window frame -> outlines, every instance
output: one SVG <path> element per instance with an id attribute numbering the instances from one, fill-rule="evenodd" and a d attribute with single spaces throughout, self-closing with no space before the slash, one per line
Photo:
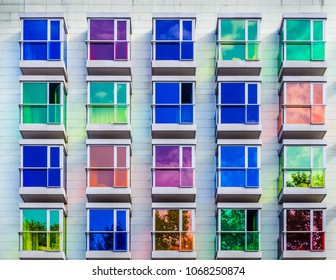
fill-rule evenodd
<path id="1" fill-rule="evenodd" d="M 257 252 L 261 251 L 260 244 L 261 246 L 260 237 L 260 224 L 261 226 L 260 219 L 260 215 L 261 213 L 260 208 L 229 208 L 231 207 L 223 208 L 222 207 L 217 210 L 217 230 L 218 228 L 217 235 L 217 250 L 220 251 L 235 252 L 233 251 L 253 252 Z M 221 227 L 221 218 L 220 220 L 222 210 L 244 210 L 245 212 L 245 220 L 244 231 L 239 231 L 241 233 L 244 233 L 245 243 L 245 250 L 222 250 L 221 247 L 221 234 L 224 233 L 232 233 L 239 232 L 237 231 L 223 231 Z M 249 210 L 253 210 L 257 212 L 258 221 L 257 224 L 258 231 L 247 231 L 247 211 L 251 211 Z M 247 245 L 247 234 L 250 233 L 258 233 L 258 246 L 259 250 L 248 250 Z"/>
<path id="2" fill-rule="evenodd" d="M 20 233 L 19 231 L 20 239 L 20 246 L 19 250 L 21 251 L 40 252 L 46 252 L 50 253 L 55 252 L 65 252 L 64 242 L 66 237 L 62 235 L 65 233 L 65 226 L 64 221 L 65 223 L 66 216 L 63 209 L 55 208 L 21 208 L 20 211 Z M 24 210 L 45 210 L 46 212 L 46 231 L 35 231 L 34 230 L 30 231 L 24 231 L 23 228 Z M 47 234 L 46 235 L 46 250 L 24 250 L 23 247 L 23 234 L 26 233 L 30 233 L 34 234 L 36 232 L 36 234 L 43 233 Z M 59 213 L 59 231 L 51 231 L 50 228 L 50 212 L 53 211 L 58 211 Z M 52 233 L 59 233 L 59 250 L 48 250 L 49 246 L 48 241 L 49 237 L 48 236 Z"/>
<path id="3" fill-rule="evenodd" d="M 105 208 L 89 207 L 91 208 L 87 208 L 87 226 L 86 237 L 87 235 L 86 242 L 86 250 L 89 251 L 104 252 L 109 251 L 111 250 L 90 250 L 90 234 L 93 233 L 102 233 L 102 231 L 92 231 L 90 229 L 90 220 L 91 222 L 90 211 L 93 210 L 106 210 L 113 211 L 113 231 L 103 231 L 105 233 L 113 234 L 113 251 L 111 252 L 129 252 L 130 250 L 130 209 L 126 208 L 119 208 L 103 207 Z M 125 250 L 117 250 L 116 247 L 116 243 L 115 241 L 116 235 L 114 234 L 119 232 L 122 233 L 126 233 L 127 239 L 127 249 Z M 126 227 L 126 231 L 117 231 L 117 212 L 125 212 L 125 216 L 126 218 L 125 223 Z"/>
<path id="4" fill-rule="evenodd" d="M 238 188 L 251 189 L 256 189 L 261 187 L 261 180 L 260 176 L 261 164 L 261 152 L 260 145 L 252 144 L 251 145 L 241 144 L 232 145 L 232 144 L 221 144 L 217 146 L 217 166 L 216 179 L 217 183 L 216 184 L 218 189 L 222 188 L 224 189 L 230 187 Z M 244 151 L 245 165 L 244 167 L 221 167 L 221 147 L 244 147 Z M 229 169 L 239 170 L 243 170 L 245 171 L 245 186 L 221 186 L 221 171 L 226 169 L 231 170 Z M 252 169 L 257 169 L 259 174 L 258 179 L 258 186 L 247 186 L 247 173 L 246 171 L 249 169 L 248 164 L 248 148 L 257 148 L 257 167 L 249 167 Z"/>
<path id="5" fill-rule="evenodd" d="M 154 84 L 153 85 L 152 116 L 152 123 L 154 124 L 161 125 L 172 124 L 183 125 L 194 124 L 195 122 L 195 82 L 183 81 L 177 81 L 179 82 L 171 81 L 156 81 L 152 83 Z M 165 83 L 174 84 L 178 84 L 179 86 L 179 104 L 175 103 L 159 104 L 156 103 L 156 85 L 159 84 L 167 84 Z M 167 106 L 173 107 L 171 106 L 178 107 L 179 109 L 179 122 L 177 123 L 160 123 L 156 122 L 156 114 L 157 116 L 156 108 L 159 107 L 169 107 Z M 182 84 L 192 84 L 192 102 L 191 104 L 187 103 L 182 103 Z M 182 122 L 182 106 L 185 105 L 192 106 L 192 122 Z"/>
<path id="6" fill-rule="evenodd" d="M 33 60 L 29 59 L 24 59 L 24 46 L 23 48 L 24 43 L 46 43 L 46 45 L 47 51 L 46 49 L 47 58 L 42 60 L 39 59 L 38 61 L 64 61 L 65 55 L 64 56 L 65 46 L 65 39 L 66 37 L 64 25 L 65 25 L 65 22 L 63 18 L 22 18 L 21 21 L 21 31 L 22 29 L 20 40 L 20 59 L 24 61 L 36 61 L 36 59 Z M 29 21 L 32 20 L 43 20 L 47 21 L 47 39 L 45 40 L 24 40 L 24 23 L 25 21 Z M 60 43 L 60 47 L 59 51 L 60 53 L 60 57 L 59 59 L 55 59 L 49 58 L 49 43 L 53 43 L 54 42 L 58 42 Z M 58 21 L 60 26 L 60 34 L 59 32 L 60 39 L 58 40 L 51 40 L 51 22 L 54 21 Z"/>
<path id="7" fill-rule="evenodd" d="M 244 44 L 245 48 L 245 59 L 239 59 L 239 61 L 260 61 L 260 52 L 261 54 L 260 46 L 261 42 L 260 37 L 260 25 L 261 19 L 259 18 L 218 18 L 218 22 L 217 41 L 217 60 L 222 61 L 233 61 L 232 59 L 228 60 L 227 59 L 223 59 L 220 53 L 221 53 L 221 46 L 224 45 L 237 45 Z M 239 20 L 244 21 L 244 40 L 222 40 L 221 37 L 222 34 L 221 25 L 222 20 L 231 21 L 237 21 Z M 248 40 L 248 26 L 249 22 L 257 22 L 257 39 L 255 40 Z M 257 58 L 255 59 L 249 59 L 248 50 L 247 45 L 248 47 L 248 43 L 252 43 L 257 45 L 258 50 L 257 51 Z"/>
<path id="8" fill-rule="evenodd" d="M 152 211 L 152 251 L 159 252 L 194 252 L 195 250 L 195 209 L 193 208 L 187 208 L 183 207 L 181 208 L 168 207 L 164 208 L 153 208 Z M 181 242 L 179 242 L 179 250 L 156 250 L 155 247 L 155 240 L 156 242 L 155 235 L 157 233 L 166 233 L 179 234 L 179 241 L 181 237 L 181 234 L 186 233 L 191 233 L 193 237 L 193 248 L 190 250 L 183 250 L 181 247 Z M 155 227 L 156 223 L 155 217 L 155 213 L 158 209 L 158 211 L 162 210 L 165 211 L 172 210 L 179 211 L 179 229 L 176 231 L 156 231 Z M 183 225 L 182 221 L 183 215 L 183 211 L 191 211 L 191 232 L 189 231 L 183 231 Z"/>
<path id="9" fill-rule="evenodd" d="M 128 82 L 110 81 L 88 81 L 87 84 L 87 105 L 86 103 L 87 111 L 87 124 L 94 125 L 106 124 L 117 125 L 121 125 L 130 124 L 131 113 L 130 106 L 130 83 Z M 113 84 L 113 99 L 114 97 L 113 103 L 91 103 L 91 84 L 98 84 L 96 83 Z M 92 123 L 91 120 L 91 109 L 95 107 L 98 108 L 106 108 L 113 109 L 113 116 L 114 120 L 113 122 L 103 123 Z M 126 85 L 126 103 L 121 105 L 126 107 L 127 115 L 127 122 L 116 122 L 117 116 L 117 111 L 116 109 L 120 104 L 117 103 L 118 95 L 118 85 L 124 85 L 122 84 Z"/>
<path id="10" fill-rule="evenodd" d="M 88 144 L 87 147 L 87 157 L 86 178 L 86 187 L 95 189 L 96 188 L 102 188 L 123 189 L 130 188 L 130 177 L 131 173 L 130 164 L 130 156 L 131 154 L 130 149 L 130 145 L 124 144 Z M 90 158 L 91 154 L 90 149 L 92 147 L 107 147 L 113 147 L 114 166 L 112 167 L 91 167 L 90 164 Z M 113 173 L 113 180 L 114 186 L 91 186 L 90 184 L 91 180 L 90 173 L 91 170 L 98 170 L 96 171 L 105 170 L 112 171 Z M 116 174 L 115 170 L 118 169 L 126 169 L 127 171 L 127 186 L 117 186 L 115 185 L 116 179 Z M 117 167 L 117 148 L 121 148 L 119 147 L 125 147 L 126 149 L 126 167 Z"/>
<path id="11" fill-rule="evenodd" d="M 260 103 L 261 98 L 260 96 L 261 86 L 260 82 L 218 82 L 217 99 L 217 124 L 225 125 L 228 124 L 254 125 L 260 124 L 261 122 L 261 101 Z M 239 103 L 231 104 L 224 104 L 221 99 L 222 91 L 222 89 L 221 85 L 224 84 L 244 84 L 245 89 L 245 97 L 244 104 L 237 104 Z M 227 123 L 222 122 L 222 118 L 221 109 L 224 107 L 244 107 L 245 115 L 245 122 L 243 123 L 239 123 L 235 122 Z M 249 122 L 248 119 L 248 114 L 247 110 L 248 106 L 258 106 L 258 116 L 259 122 Z M 248 103 L 249 91 L 248 89 L 249 85 L 256 85 L 257 87 L 257 103 L 255 104 L 250 104 Z"/>
<path id="12" fill-rule="evenodd" d="M 189 144 L 191 145 L 167 144 L 157 144 L 153 145 L 153 152 L 152 161 L 153 165 L 152 170 L 152 188 L 165 188 L 170 187 L 178 189 L 184 189 L 195 188 L 195 145 Z M 157 146 L 172 147 L 178 147 L 179 151 L 179 166 L 177 167 L 157 167 L 155 166 L 156 160 L 156 147 L 159 147 Z M 168 170 L 166 171 L 175 170 L 179 170 L 180 176 L 179 175 L 180 181 L 179 179 L 180 186 L 174 187 L 176 186 L 156 186 L 156 176 L 155 171 L 158 170 Z M 192 170 L 193 172 L 193 181 L 192 186 L 182 186 L 182 171 L 183 169 Z M 191 167 L 183 167 L 183 148 L 191 148 Z"/>
<path id="13" fill-rule="evenodd" d="M 65 167 L 66 161 L 65 156 L 66 156 L 63 145 L 58 145 L 50 144 L 52 145 L 38 144 L 24 144 L 20 146 L 21 155 L 20 174 L 20 188 L 32 188 L 36 187 L 56 189 L 62 189 L 60 188 L 66 189 L 65 175 Z M 40 147 L 47 147 L 47 166 L 45 167 L 28 167 L 28 168 L 23 166 L 24 158 L 24 147 L 27 147 L 25 146 L 33 147 L 31 146 Z M 47 176 L 47 184 L 48 186 L 24 186 L 23 183 L 24 180 L 23 177 L 24 170 L 28 170 L 46 170 Z M 59 169 L 60 171 L 60 186 L 49 186 L 49 177 L 48 174 L 50 173 L 47 171 L 51 169 Z M 52 167 L 50 166 L 51 160 L 51 151 L 50 153 L 51 148 L 59 148 L 59 167 Z"/>
<path id="14" fill-rule="evenodd" d="M 130 19 L 128 18 L 117 18 L 91 17 L 87 19 L 88 23 L 87 40 L 87 60 L 92 61 L 101 61 L 100 59 L 91 59 L 90 46 L 91 43 L 97 43 L 102 44 L 106 43 L 113 44 L 114 53 L 113 54 L 113 59 L 104 59 L 103 62 L 104 60 L 113 61 L 129 61 L 131 60 L 130 55 L 131 54 L 130 49 L 130 32 L 131 34 Z M 91 20 L 97 21 L 102 20 L 109 20 L 114 22 L 114 29 L 113 40 L 104 40 L 100 39 L 100 40 L 91 39 Z M 127 45 L 127 57 L 126 59 L 120 58 L 116 58 L 117 44 L 115 44 L 119 42 L 126 43 Z M 118 22 L 126 22 L 126 28 L 125 32 L 126 34 L 126 38 L 125 40 L 117 39 L 118 29 Z"/>
<path id="15" fill-rule="evenodd" d="M 156 43 L 179 43 L 179 58 L 177 61 L 194 61 L 195 59 L 195 32 L 196 22 L 195 18 L 186 18 L 182 17 L 180 18 L 176 17 L 178 18 L 153 18 L 152 21 L 153 26 L 152 53 L 152 60 L 157 61 L 164 61 L 166 60 L 156 59 L 157 56 Z M 177 40 L 160 40 L 156 39 L 156 22 L 161 20 L 165 20 L 169 21 L 172 20 L 179 21 L 179 39 Z M 185 58 L 182 57 L 182 43 L 184 42 L 193 43 L 193 54 L 191 59 Z M 192 27 L 191 38 L 193 39 L 185 40 L 183 38 L 183 22 L 188 22 L 190 21 L 191 23 L 191 29 Z M 167 60 L 170 61 L 175 61 L 177 60 Z"/>

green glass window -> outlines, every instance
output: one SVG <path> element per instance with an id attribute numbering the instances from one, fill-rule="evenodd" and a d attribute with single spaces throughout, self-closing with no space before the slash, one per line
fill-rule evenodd
<path id="1" fill-rule="evenodd" d="M 63 107 L 63 101 L 64 103 L 66 98 L 66 94 L 65 87 L 61 84 L 63 83 L 53 82 L 48 83 L 44 82 L 24 82 L 22 85 L 22 94 L 21 117 L 21 122 L 25 124 L 60 124 L 63 117 L 65 117 L 65 107 Z"/>
<path id="2" fill-rule="evenodd" d="M 220 217 L 219 226 L 220 230 L 219 237 L 220 242 L 219 247 L 220 250 L 248 251 L 259 251 L 259 214 L 258 210 L 254 209 L 221 209 L 219 212 L 219 219 Z"/>
<path id="3" fill-rule="evenodd" d="M 104 82 L 90 82 L 89 85 L 89 118 L 88 122 L 92 124 L 117 124 L 128 123 L 128 86 L 126 83 Z"/>
<path id="4" fill-rule="evenodd" d="M 61 251 L 61 238 L 62 236 L 61 223 L 63 219 L 61 217 L 61 210 L 33 209 L 22 209 L 22 220 L 21 245 L 22 250 L 29 251 Z"/>
<path id="5" fill-rule="evenodd" d="M 282 151 L 280 155 L 280 165 L 279 188 L 279 192 L 284 187 L 316 187 L 323 188 L 325 185 L 325 171 L 324 148 L 317 146 L 285 146 Z"/>
<path id="6" fill-rule="evenodd" d="M 219 30 L 218 42 L 219 46 L 219 58 L 222 60 L 259 60 L 259 48 L 258 31 L 258 27 L 259 21 L 255 19 L 220 19 Z"/>
<path id="7" fill-rule="evenodd" d="M 299 60 L 303 61 L 318 60 L 324 60 L 325 58 L 324 26 L 323 20 L 296 19 L 286 19 L 284 24 L 285 32 L 285 38 L 280 38 L 281 44 L 284 44 L 285 56 L 285 60 Z"/>

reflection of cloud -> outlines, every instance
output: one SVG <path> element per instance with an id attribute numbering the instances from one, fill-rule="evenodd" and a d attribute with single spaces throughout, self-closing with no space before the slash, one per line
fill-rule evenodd
<path id="1" fill-rule="evenodd" d="M 104 98 L 107 96 L 107 93 L 103 91 L 100 91 L 95 93 L 96 97 L 103 99 Z"/>
<path id="2" fill-rule="evenodd" d="M 286 166 L 290 168 L 294 168 L 305 167 L 309 168 L 310 166 L 311 147 L 297 146 L 293 146 L 295 147 L 288 146 L 290 147 L 286 147 Z"/>

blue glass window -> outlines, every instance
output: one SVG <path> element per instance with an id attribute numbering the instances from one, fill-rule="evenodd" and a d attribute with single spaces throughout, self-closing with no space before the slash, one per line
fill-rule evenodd
<path id="1" fill-rule="evenodd" d="M 219 172 L 218 176 L 219 180 L 219 187 L 259 187 L 259 166 L 258 151 L 258 147 L 254 146 L 220 146 L 218 156 Z"/>
<path id="2" fill-rule="evenodd" d="M 189 19 L 156 19 L 154 22 L 154 50 L 153 59 L 158 60 L 194 60 L 194 45 L 193 38 L 194 34 L 193 25 L 193 20 Z"/>
<path id="3" fill-rule="evenodd" d="M 22 170 L 22 183 L 21 183 L 23 187 L 61 187 L 61 162 L 62 164 L 61 156 L 61 152 L 60 147 L 38 146 L 22 146 L 22 164 L 23 162 Z"/>
<path id="4" fill-rule="evenodd" d="M 23 52 L 22 56 L 23 60 L 62 60 L 62 39 L 63 37 L 61 31 L 61 20 L 55 19 L 51 20 L 45 19 L 24 19 L 23 22 L 22 50 Z"/>
<path id="5" fill-rule="evenodd" d="M 184 83 L 172 82 L 158 82 L 154 84 L 154 120 L 153 122 L 158 124 L 161 123 L 173 123 L 177 124 L 188 123 L 194 123 L 194 108 L 193 83 L 188 82 Z"/>
<path id="6" fill-rule="evenodd" d="M 238 123 L 245 124 L 254 124 L 259 123 L 260 116 L 260 112 L 258 97 L 258 83 L 220 83 L 219 90 L 219 123 L 226 124 Z"/>
<path id="7" fill-rule="evenodd" d="M 105 251 L 128 251 L 128 210 L 104 209 L 89 209 L 89 229 L 88 250 Z"/>

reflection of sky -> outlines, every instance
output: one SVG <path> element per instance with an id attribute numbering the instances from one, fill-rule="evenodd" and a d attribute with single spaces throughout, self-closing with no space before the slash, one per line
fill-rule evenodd
<path id="1" fill-rule="evenodd" d="M 114 211 L 111 209 L 91 209 L 90 212 L 90 223 L 89 230 L 92 231 L 100 231 L 113 230 L 113 219 Z"/>
<path id="2" fill-rule="evenodd" d="M 179 24 L 179 20 L 156 20 L 156 40 L 179 40 L 180 36 L 179 30 L 180 32 Z"/>
<path id="3" fill-rule="evenodd" d="M 245 167 L 245 147 L 243 146 L 221 146 L 221 167 Z"/>
<path id="4" fill-rule="evenodd" d="M 179 167 L 179 146 L 156 146 L 155 148 L 156 150 L 155 167 Z"/>
<path id="5" fill-rule="evenodd" d="M 114 40 L 114 20 L 90 20 L 90 39 L 93 40 Z"/>
<path id="6" fill-rule="evenodd" d="M 90 167 L 114 167 L 114 146 L 90 146 Z"/>
<path id="7" fill-rule="evenodd" d="M 286 167 L 289 168 L 309 168 L 310 166 L 310 159 L 311 147 L 301 146 L 289 146 L 287 147 L 286 148 Z"/>

